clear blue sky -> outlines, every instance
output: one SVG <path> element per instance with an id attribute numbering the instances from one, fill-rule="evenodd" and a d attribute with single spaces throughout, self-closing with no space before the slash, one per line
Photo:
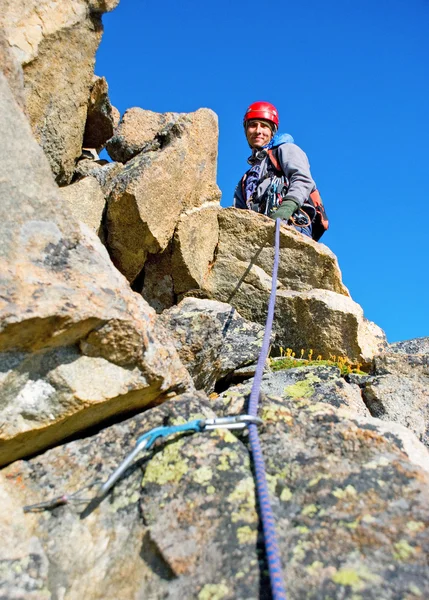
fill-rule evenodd
<path id="1" fill-rule="evenodd" d="M 304 0 L 294 2 L 242 0 L 219 0 L 215 3 L 192 0 L 153 2 L 142 0 L 121 0 L 117 9 L 103 16 L 105 30 L 97 56 L 96 73 L 107 78 L 112 103 L 122 112 L 134 105 L 157 112 L 190 112 L 206 106 L 218 113 L 220 131 L 218 169 L 218 183 L 223 193 L 222 206 L 231 206 L 234 187 L 247 167 L 248 148 L 242 130 L 242 116 L 249 103 L 264 99 L 276 105 L 280 114 L 280 131 L 290 133 L 309 156 L 312 170 L 329 215 L 331 227 L 322 240 L 337 254 L 344 282 L 367 316 L 384 329 L 390 342 L 429 335 L 428 301 L 429 143 L 429 0 Z"/>

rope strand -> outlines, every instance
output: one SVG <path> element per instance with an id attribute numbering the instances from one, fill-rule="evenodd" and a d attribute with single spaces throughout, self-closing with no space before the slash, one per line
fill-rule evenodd
<path id="1" fill-rule="evenodd" d="M 286 600 L 286 592 L 283 579 L 280 556 L 274 522 L 274 517 L 270 500 L 266 476 L 265 466 L 258 433 L 256 425 L 249 424 L 249 440 L 253 458 L 256 484 L 265 544 L 273 600 Z M 257 416 L 262 378 L 266 360 L 268 356 L 276 297 L 277 277 L 279 262 L 280 219 L 276 219 L 275 232 L 275 251 L 272 275 L 272 285 L 269 302 L 263 342 L 257 365 L 249 401 L 248 413 L 253 416 Z"/>

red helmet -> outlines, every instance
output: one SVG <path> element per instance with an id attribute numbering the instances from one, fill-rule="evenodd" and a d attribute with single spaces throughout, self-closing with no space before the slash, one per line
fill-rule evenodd
<path id="1" fill-rule="evenodd" d="M 260 119 L 268 121 L 274 124 L 276 132 L 279 124 L 278 112 L 276 108 L 271 104 L 267 102 L 260 101 L 251 104 L 248 108 L 244 116 L 243 123 L 246 127 L 246 122 L 253 119 Z"/>

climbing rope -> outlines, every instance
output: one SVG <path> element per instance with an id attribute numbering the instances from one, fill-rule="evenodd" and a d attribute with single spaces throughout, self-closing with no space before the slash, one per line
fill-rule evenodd
<path id="1" fill-rule="evenodd" d="M 280 554 L 277 542 L 274 520 L 269 494 L 264 461 L 259 438 L 257 427 L 250 423 L 248 427 L 250 445 L 254 464 L 255 478 L 264 536 L 269 573 L 273 600 L 286 600 L 286 593 L 282 573 Z M 249 401 L 248 412 L 250 416 L 257 416 L 263 372 L 269 351 L 276 296 L 278 265 L 279 266 L 280 227 L 281 219 L 276 219 L 275 240 L 274 246 L 275 250 L 272 277 L 272 282 L 263 342 L 257 365 Z"/>

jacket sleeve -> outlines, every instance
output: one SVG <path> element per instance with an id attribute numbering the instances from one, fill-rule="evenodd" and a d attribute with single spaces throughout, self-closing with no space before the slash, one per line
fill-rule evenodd
<path id="1" fill-rule="evenodd" d="M 242 194 L 241 183 L 241 178 L 235 189 L 233 202 L 233 206 L 236 208 L 243 209 L 247 209 L 248 208 Z"/>
<path id="2" fill-rule="evenodd" d="M 295 200 L 301 206 L 307 200 L 311 193 L 316 187 L 311 175 L 309 162 L 305 153 L 297 145 L 290 143 L 282 144 L 278 147 L 278 158 L 284 174 L 289 182 L 289 187 L 285 199 L 290 199 Z"/>

